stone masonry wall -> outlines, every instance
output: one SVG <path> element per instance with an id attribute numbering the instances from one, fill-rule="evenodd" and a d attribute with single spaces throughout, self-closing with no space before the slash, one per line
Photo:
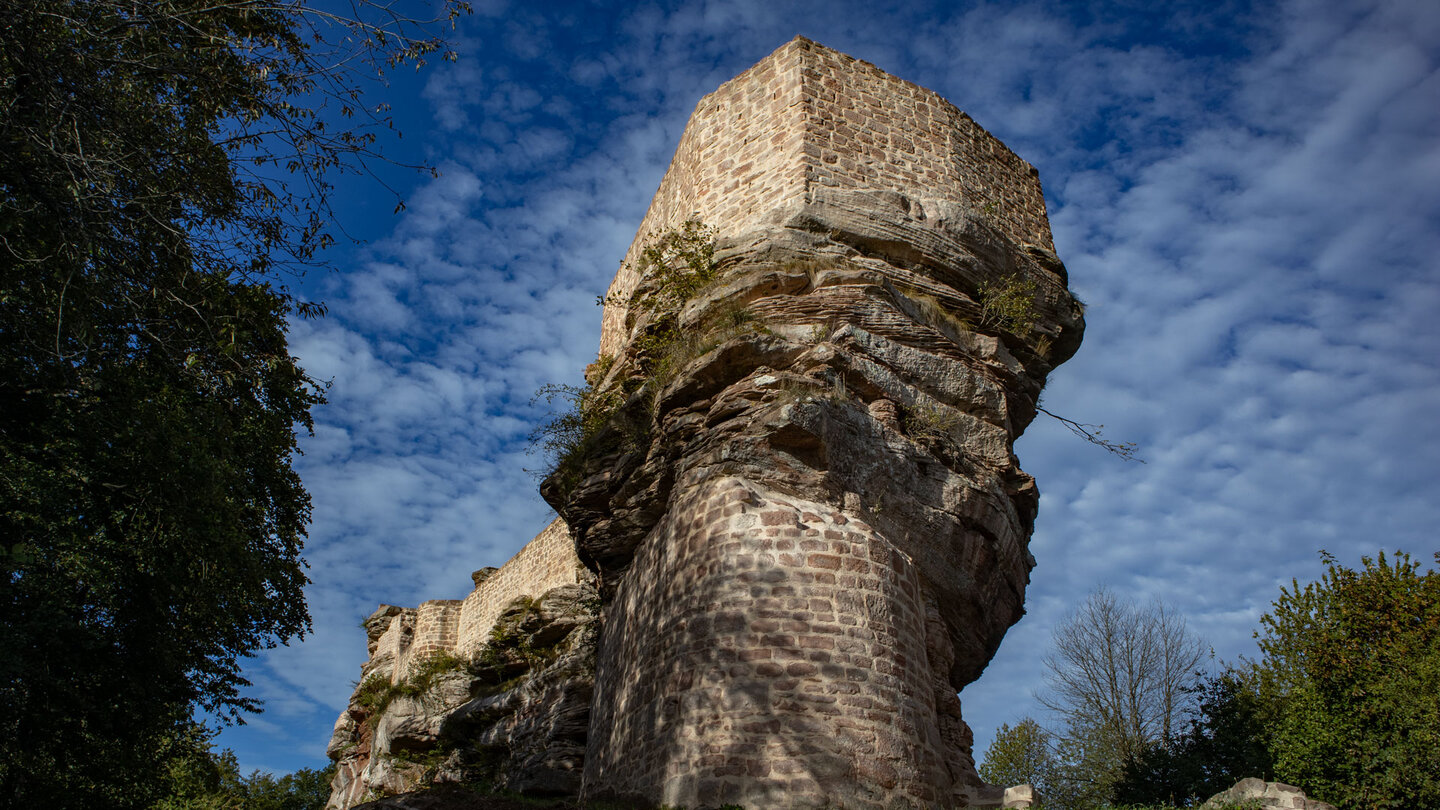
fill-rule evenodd
<path id="1" fill-rule="evenodd" d="M 593 712 L 585 783 L 605 785 L 609 793 L 686 807 L 736 803 L 749 807 L 949 807 L 946 748 L 937 724 L 937 697 L 926 651 L 926 615 L 914 562 L 865 523 L 832 507 L 782 495 L 735 477 L 698 484 L 680 500 L 687 508 L 670 512 L 638 555 L 621 588 L 602 639 L 599 682 Z"/>
<path id="2" fill-rule="evenodd" d="M 796 42 L 802 58 L 802 92 L 805 114 L 803 151 L 807 185 L 892 191 L 963 204 L 981 213 L 1016 244 L 1054 249 L 1037 170 L 965 114 L 934 92 L 889 75 L 873 65 L 813 43 Z"/>
<path id="3" fill-rule="evenodd" d="M 921 188 L 930 198 L 963 204 L 981 212 L 1015 243 L 1054 250 L 1037 170 L 937 93 L 883 72 L 875 66 L 798 37 L 699 101 L 667 171 L 607 294 L 622 301 L 639 282 L 631 269 L 645 244 L 689 219 L 697 219 L 726 235 L 737 235 L 776 216 L 777 209 L 806 200 L 809 189 L 816 186 L 912 193 Z M 625 343 L 625 307 L 612 304 L 604 309 L 600 354 L 616 354 Z"/>
<path id="4" fill-rule="evenodd" d="M 403 678 L 403 667 L 399 665 L 405 661 L 413 641 L 414 636 L 416 611 L 400 608 L 395 616 L 389 620 L 388 625 L 376 641 L 364 668 L 368 671 L 374 664 L 388 659 L 393 665 L 390 671 L 390 678 L 393 683 Z"/>
<path id="5" fill-rule="evenodd" d="M 613 300 L 627 297 L 639 279 L 625 269 L 633 266 L 642 248 L 658 236 L 694 218 L 728 233 L 743 232 L 776 206 L 804 195 L 805 171 L 799 159 L 802 134 L 800 64 L 796 51 L 801 40 L 796 39 L 700 100 L 608 294 Z M 615 354 L 626 340 L 624 306 L 606 305 L 603 320 L 600 354 Z"/>
<path id="6" fill-rule="evenodd" d="M 464 600 L 429 600 L 413 610 L 402 609 L 377 640 L 370 656 L 371 663 L 388 657 L 395 661 L 390 680 L 397 683 L 405 678 L 414 664 L 439 651 L 449 651 L 467 657 L 485 643 L 496 620 L 507 605 L 522 596 L 537 597 L 554 588 L 582 581 L 585 570 L 578 558 L 567 528 L 562 520 L 556 519 L 501 567 L 477 585 Z"/>
<path id="7" fill-rule="evenodd" d="M 365 623 L 370 649 L 355 695 L 337 720 L 327 752 L 337 766 L 327 807 L 336 810 L 352 807 L 377 791 L 390 794 L 417 789 L 427 768 L 415 756 L 433 751 L 446 718 L 470 698 L 470 675 L 450 671 L 419 698 L 403 697 L 389 701 L 379 715 L 359 698 L 366 682 L 379 677 L 398 685 L 412 678 L 418 664 L 438 652 L 452 652 L 469 659 L 485 641 L 506 607 L 522 596 L 537 600 L 550 625 L 557 625 L 554 605 L 575 597 L 564 588 L 588 580 L 566 525 L 557 518 L 499 569 L 488 569 L 465 600 L 429 600 L 412 609 L 383 604 Z M 554 747 L 538 762 L 521 763 L 514 778 L 547 774 L 559 780 L 579 770 L 570 763 L 584 747 L 564 738 L 574 732 L 545 712 L 576 714 L 575 705 L 587 708 L 589 685 L 577 681 L 574 685 L 543 683 L 531 690 L 547 696 L 562 696 L 557 706 L 522 712 L 533 695 L 516 697 L 504 712 L 512 726 L 522 726 L 525 719 L 541 725 L 539 730 L 529 727 L 512 742 Z M 584 729 L 586 712 L 566 719 Z"/>
<path id="8" fill-rule="evenodd" d="M 520 596 L 537 597 L 553 588 L 580 582 L 584 571 L 564 521 L 557 518 L 501 567 L 478 585 L 466 598 L 458 613 L 456 641 L 451 648 L 463 656 L 469 656 L 484 643 L 502 610 Z"/>
<path id="9" fill-rule="evenodd" d="M 398 682 L 410 671 L 411 667 L 439 651 L 452 651 L 456 649 L 458 623 L 460 616 L 461 600 L 430 600 L 420 604 L 416 610 L 414 633 L 409 645 L 400 656 L 392 679 Z"/>

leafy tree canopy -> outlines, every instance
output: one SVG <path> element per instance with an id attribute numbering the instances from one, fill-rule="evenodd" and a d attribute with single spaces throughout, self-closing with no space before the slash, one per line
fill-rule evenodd
<path id="1" fill-rule="evenodd" d="M 1042 809 L 1048 806 L 1048 800 L 1054 792 L 1054 785 L 1059 765 L 1055 758 L 1052 735 L 1031 717 L 1025 717 L 1013 727 L 1002 723 L 978 770 L 980 777 L 990 784 L 1002 787 L 1029 784 L 1035 791 L 1036 807 Z"/>
<path id="2" fill-rule="evenodd" d="M 1362 558 L 1361 570 L 1349 569 L 1322 552 L 1328 570 L 1319 582 L 1287 587 L 1262 621 L 1258 635 L 1263 658 L 1258 667 L 1263 695 L 1272 703 L 1271 743 L 1278 778 L 1304 788 L 1311 796 L 1346 808 L 1440 807 L 1440 669 L 1440 571 L 1421 571 L 1420 564 L 1401 551 L 1388 561 L 1383 552 L 1376 559 Z"/>
<path id="3" fill-rule="evenodd" d="M 420 59 L 440 45 L 413 22 L 358 3 L 351 18 L 326 15 L 293 2 L 162 0 L 0 0 L 0 650 L 0 802 L 9 806 L 142 806 L 152 801 L 194 706 L 231 716 L 259 708 L 241 693 L 240 659 L 308 629 L 301 547 L 311 504 L 290 464 L 298 425 L 307 427 L 322 391 L 287 351 L 286 318 L 324 309 L 293 297 L 282 281 L 329 242 L 328 172 L 365 166 L 384 115 L 361 107 L 358 75 Z"/>
<path id="4" fill-rule="evenodd" d="M 278 777 L 258 771 L 242 777 L 235 756 L 228 749 L 216 754 L 210 748 L 210 736 L 202 727 L 191 725 L 173 739 L 176 756 L 170 759 L 165 776 L 167 788 L 165 797 L 149 810 L 322 810 L 330 797 L 330 783 L 334 775 L 335 765 L 322 769 L 303 769 Z"/>
<path id="5" fill-rule="evenodd" d="M 1125 764 L 1124 772 L 1114 788 L 1113 800 L 1129 804 L 1161 804 L 1182 806 L 1204 800 L 1233 786 L 1239 780 L 1251 776 L 1273 781 L 1273 765 L 1265 731 L 1269 713 L 1258 692 L 1257 679 L 1251 668 L 1231 668 L 1208 678 L 1192 690 L 1197 698 L 1189 726 L 1182 732 L 1156 744 Z"/>

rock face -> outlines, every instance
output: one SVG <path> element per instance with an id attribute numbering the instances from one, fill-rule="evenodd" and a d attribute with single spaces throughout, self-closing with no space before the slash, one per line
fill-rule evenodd
<path id="1" fill-rule="evenodd" d="M 365 621 L 370 657 L 362 669 L 360 683 L 338 720 L 326 753 L 338 764 L 327 809 L 344 810 L 374 797 L 405 793 L 430 784 L 481 781 L 509 789 L 571 794 L 578 792 L 594 677 L 598 603 L 591 576 L 580 565 L 567 529 L 557 520 L 503 567 L 475 571 L 475 590 L 463 601 L 431 601 L 415 609 L 383 605 Z"/>
<path id="2" fill-rule="evenodd" d="M 1051 243 L 1036 171 L 938 96 L 799 38 L 700 102 L 628 260 L 608 294 L 600 365 L 592 370 L 594 390 L 627 396 L 589 451 L 541 489 L 564 518 L 607 601 L 585 768 L 586 794 L 677 805 L 944 807 L 1000 803 L 1001 795 L 977 778 L 956 692 L 979 675 L 1022 610 L 1037 492 L 1010 449 L 1030 420 L 1047 373 L 1076 350 L 1084 324 Z M 695 216 L 717 229 L 713 278 L 685 287 L 672 270 L 691 261 L 680 243 L 660 237 Z"/>
<path id="3" fill-rule="evenodd" d="M 1032 420 L 1047 373 L 1079 347 L 1084 321 L 1052 245 L 1037 172 L 947 101 L 866 64 L 798 37 L 700 102 L 607 300 L 599 361 L 588 370 L 589 388 L 577 396 L 577 430 L 541 492 L 562 516 L 564 537 L 593 581 L 600 614 L 569 610 L 567 640 L 546 663 L 457 702 L 445 697 L 433 713 L 365 731 L 355 701 L 337 728 L 336 808 L 354 804 L 356 790 L 418 780 L 412 769 L 393 778 L 375 765 L 377 751 L 396 749 L 395 726 L 412 747 L 428 733 L 470 753 L 449 754 L 430 779 L 500 761 L 490 772 L 515 787 L 671 806 L 934 808 L 1001 805 L 1003 792 L 978 780 L 957 691 L 978 677 L 1022 611 L 1038 492 L 1011 452 L 1013 441 Z M 458 620 L 461 657 L 493 649 L 476 645 L 495 609 Z M 477 593 L 506 578 L 507 567 L 477 580 Z M 383 618 L 403 634 L 406 612 Z M 385 672 L 377 647 L 367 668 Z"/>
<path id="4" fill-rule="evenodd" d="M 1269 810 L 1337 810 L 1332 805 L 1320 801 L 1308 799 L 1303 791 L 1296 787 L 1277 782 L 1266 782 L 1254 777 L 1242 779 L 1231 788 L 1209 799 L 1201 808 L 1219 808 L 1243 804 Z"/>

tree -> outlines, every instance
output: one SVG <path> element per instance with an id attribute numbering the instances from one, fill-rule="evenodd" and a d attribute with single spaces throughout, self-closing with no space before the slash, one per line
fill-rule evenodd
<path id="1" fill-rule="evenodd" d="M 1262 695 L 1271 703 L 1270 740 L 1278 779 L 1303 787 L 1311 796 L 1346 808 L 1440 807 L 1440 669 L 1440 571 L 1420 572 L 1420 564 L 1398 550 L 1391 562 L 1381 552 L 1375 560 L 1364 556 L 1361 571 L 1339 565 L 1333 556 L 1321 552 L 1327 569 L 1319 582 L 1283 588 L 1257 633 L 1263 658 L 1257 667 Z"/>
<path id="2" fill-rule="evenodd" d="M 278 777 L 256 770 L 248 778 L 241 775 L 236 757 L 227 749 L 217 754 L 211 748 L 212 734 L 202 726 L 192 723 L 172 740 L 174 756 L 167 763 L 165 796 L 148 810 L 322 810 L 328 801 L 335 768 L 333 764 L 323 769 L 303 769 Z"/>
<path id="3" fill-rule="evenodd" d="M 1190 700 L 1188 689 L 1199 679 L 1197 671 L 1209 649 L 1189 632 L 1183 619 L 1158 602 L 1144 608 L 1121 600 L 1103 588 L 1092 595 L 1053 632 L 1054 653 L 1046 657 L 1048 691 L 1037 697 L 1064 723 L 1058 746 L 1061 761 L 1069 767 L 1061 781 L 1068 782 L 1075 807 L 1107 801 L 1125 765 L 1178 729 Z"/>
<path id="4" fill-rule="evenodd" d="M 988 783 L 1003 787 L 1029 784 L 1035 791 L 1036 807 L 1043 810 L 1052 794 L 1058 765 L 1052 752 L 1053 736 L 1031 717 L 1025 717 L 1013 727 L 1002 723 L 978 770 L 979 775 Z"/>
<path id="5" fill-rule="evenodd" d="M 310 10 L 295 2 L 262 4 L 247 0 L 0 0 L 0 650 L 0 805 L 145 807 L 155 800 L 196 707 L 234 718 L 259 706 L 241 693 L 240 659 L 307 630 L 301 551 L 310 502 L 291 465 L 297 425 L 307 427 L 322 390 L 290 357 L 285 336 L 289 316 L 321 314 L 323 306 L 295 299 L 282 282 L 330 242 L 329 173 L 365 167 L 385 117 L 361 106 L 360 72 L 420 61 L 441 43 L 383 5 L 354 4 L 350 20 Z"/>
<path id="6" fill-rule="evenodd" d="M 1252 669 L 1231 667 L 1204 680 L 1195 690 L 1196 701 L 1188 727 L 1177 735 L 1152 746 L 1135 759 L 1128 762 L 1114 789 L 1114 801 L 1130 804 L 1179 804 L 1216 795 L 1246 777 L 1257 777 L 1270 781 L 1274 778 L 1273 758 L 1268 747 L 1265 726 L 1269 713 L 1259 693 L 1257 676 Z"/>

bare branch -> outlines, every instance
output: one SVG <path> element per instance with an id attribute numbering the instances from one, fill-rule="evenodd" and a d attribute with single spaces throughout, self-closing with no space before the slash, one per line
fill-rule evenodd
<path id="1" fill-rule="evenodd" d="M 1060 422 L 1074 434 L 1086 440 L 1127 461 L 1135 461 L 1144 465 L 1145 461 L 1137 456 L 1138 446 L 1133 442 L 1114 442 L 1103 438 L 1103 431 L 1104 425 L 1083 423 L 1072 420 L 1054 413 L 1037 404 L 1036 410 Z"/>

